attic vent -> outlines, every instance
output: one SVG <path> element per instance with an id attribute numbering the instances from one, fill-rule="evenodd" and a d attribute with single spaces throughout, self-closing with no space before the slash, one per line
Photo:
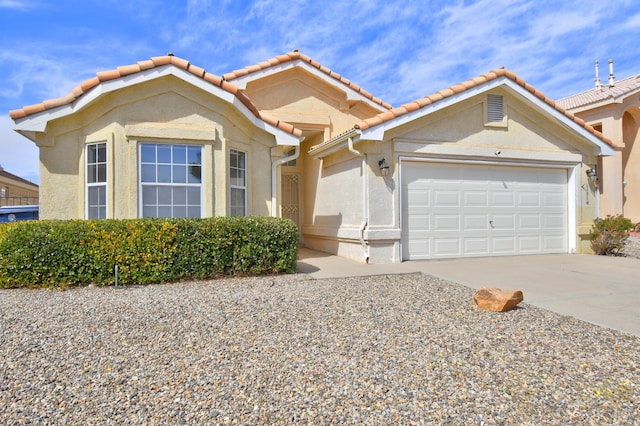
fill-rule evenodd
<path id="1" fill-rule="evenodd" d="M 503 121 L 504 117 L 504 109 L 503 96 L 497 95 L 493 95 L 489 94 L 487 97 L 487 123 L 499 123 Z"/>

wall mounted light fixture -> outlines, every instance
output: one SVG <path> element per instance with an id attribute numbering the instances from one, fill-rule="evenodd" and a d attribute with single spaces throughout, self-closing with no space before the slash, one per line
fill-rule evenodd
<path id="1" fill-rule="evenodd" d="M 389 172 L 389 166 L 386 161 L 384 157 L 378 162 L 380 170 L 382 176 L 388 176 Z"/>
<path id="2" fill-rule="evenodd" d="M 595 167 L 587 170 L 586 173 L 588 177 L 589 182 L 591 183 L 595 183 L 597 180 L 598 175 L 597 174 L 597 170 Z"/>

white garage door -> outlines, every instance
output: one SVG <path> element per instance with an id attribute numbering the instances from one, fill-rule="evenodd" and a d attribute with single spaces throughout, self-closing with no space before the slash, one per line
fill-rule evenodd
<path id="1" fill-rule="evenodd" d="M 567 169 L 408 161 L 402 163 L 402 256 L 404 260 L 552 253 L 564 253 L 568 252 Z"/>

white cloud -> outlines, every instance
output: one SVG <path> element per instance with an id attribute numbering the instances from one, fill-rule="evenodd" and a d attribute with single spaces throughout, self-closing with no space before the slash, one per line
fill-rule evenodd
<path id="1" fill-rule="evenodd" d="M 39 2 L 24 0 L 0 0 L 0 8 L 19 10 L 28 10 L 33 8 L 37 6 Z"/>

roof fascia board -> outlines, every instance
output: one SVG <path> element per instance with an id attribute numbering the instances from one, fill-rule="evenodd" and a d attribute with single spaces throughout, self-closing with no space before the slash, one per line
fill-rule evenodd
<path id="1" fill-rule="evenodd" d="M 270 76 L 291 69 L 299 67 L 310 73 L 330 85 L 345 93 L 348 101 L 359 101 L 367 103 L 370 106 L 382 112 L 386 111 L 386 108 L 362 95 L 355 90 L 343 83 L 328 75 L 317 68 L 300 59 L 296 59 L 292 61 L 276 65 L 257 71 L 235 78 L 228 80 L 239 88 L 244 90 L 249 82 Z"/>
<path id="2" fill-rule="evenodd" d="M 116 79 L 102 82 L 79 98 L 76 102 L 53 109 L 48 110 L 19 119 L 15 121 L 14 129 L 25 136 L 31 132 L 44 132 L 48 122 L 72 114 L 81 110 L 101 96 L 108 93 L 144 82 L 167 76 L 172 75 L 209 93 L 233 105 L 250 121 L 257 127 L 275 136 L 278 145 L 299 145 L 299 138 L 265 122 L 257 117 L 233 94 L 221 88 L 216 86 L 189 72 L 173 65 L 165 65 L 160 67 L 150 69 Z"/>

